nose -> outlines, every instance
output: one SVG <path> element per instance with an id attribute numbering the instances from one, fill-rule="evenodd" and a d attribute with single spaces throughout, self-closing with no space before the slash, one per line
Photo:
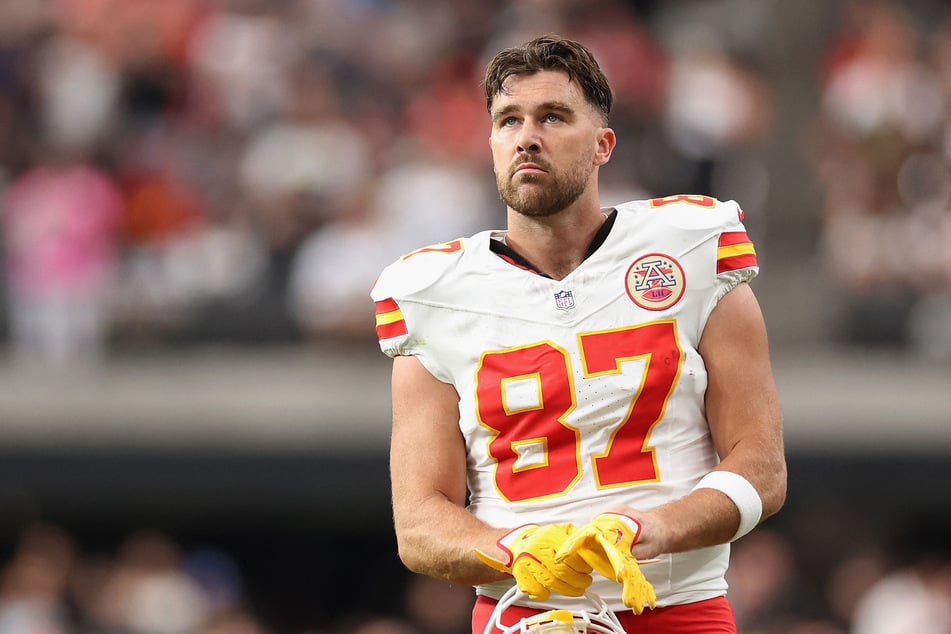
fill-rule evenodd
<path id="1" fill-rule="evenodd" d="M 540 151 L 540 139 L 541 141 L 540 127 L 530 120 L 525 120 L 521 126 L 517 140 L 517 148 L 520 153 L 536 153 Z"/>
<path id="2" fill-rule="evenodd" d="M 541 147 L 537 143 L 533 142 L 524 145 L 520 144 L 519 149 L 520 152 L 533 153 L 538 153 Z"/>

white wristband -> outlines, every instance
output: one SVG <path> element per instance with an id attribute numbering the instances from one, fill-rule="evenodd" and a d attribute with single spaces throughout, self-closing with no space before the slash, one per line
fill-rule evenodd
<path id="1" fill-rule="evenodd" d="M 762 501 L 756 489 L 745 477 L 733 472 L 720 470 L 711 472 L 704 476 L 693 489 L 709 488 L 717 490 L 723 493 L 733 501 L 739 511 L 740 517 L 740 523 L 737 531 L 730 541 L 734 541 L 750 532 L 760 521 L 762 514 Z"/>

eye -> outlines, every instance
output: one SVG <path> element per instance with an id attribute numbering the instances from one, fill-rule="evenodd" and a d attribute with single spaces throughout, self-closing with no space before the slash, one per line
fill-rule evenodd
<path id="1" fill-rule="evenodd" d="M 517 123 L 517 119 L 514 117 L 505 117 L 501 122 L 501 126 L 504 127 L 511 126 Z"/>
<path id="2" fill-rule="evenodd" d="M 558 122 L 563 119 L 557 114 L 553 113 L 549 113 L 544 116 L 544 121 L 549 123 Z"/>

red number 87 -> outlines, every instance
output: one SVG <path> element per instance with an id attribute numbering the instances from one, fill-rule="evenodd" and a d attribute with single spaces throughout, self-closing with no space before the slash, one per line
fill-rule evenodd
<path id="1" fill-rule="evenodd" d="M 476 372 L 477 415 L 481 424 L 493 432 L 487 452 L 496 462 L 496 486 L 508 501 L 524 501 L 560 495 L 568 491 L 581 476 L 580 433 L 564 420 L 577 405 L 569 355 L 564 349 L 547 340 L 530 345 L 485 353 Z M 592 469 L 599 489 L 658 480 L 654 450 L 647 445 L 650 432 L 663 415 L 679 375 L 683 357 L 674 321 L 659 321 L 620 329 L 582 333 L 577 337 L 583 365 L 583 381 L 621 372 L 621 361 L 645 359 L 640 385 L 628 407 L 626 417 L 615 429 L 604 454 L 592 456 Z M 517 404 L 512 402 L 515 388 L 521 388 L 522 397 Z M 535 451 L 535 459 L 525 462 L 527 451 Z"/>

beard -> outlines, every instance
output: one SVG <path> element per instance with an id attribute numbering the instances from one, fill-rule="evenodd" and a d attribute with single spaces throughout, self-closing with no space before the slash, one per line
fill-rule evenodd
<path id="1" fill-rule="evenodd" d="M 555 215 L 575 202 L 585 191 L 592 170 L 590 162 L 580 161 L 563 174 L 556 174 L 550 171 L 544 174 L 527 174 L 517 175 L 513 172 L 519 165 L 514 165 L 511 169 L 496 176 L 498 190 L 501 200 L 510 208 L 520 214 L 531 217 L 545 217 Z"/>

